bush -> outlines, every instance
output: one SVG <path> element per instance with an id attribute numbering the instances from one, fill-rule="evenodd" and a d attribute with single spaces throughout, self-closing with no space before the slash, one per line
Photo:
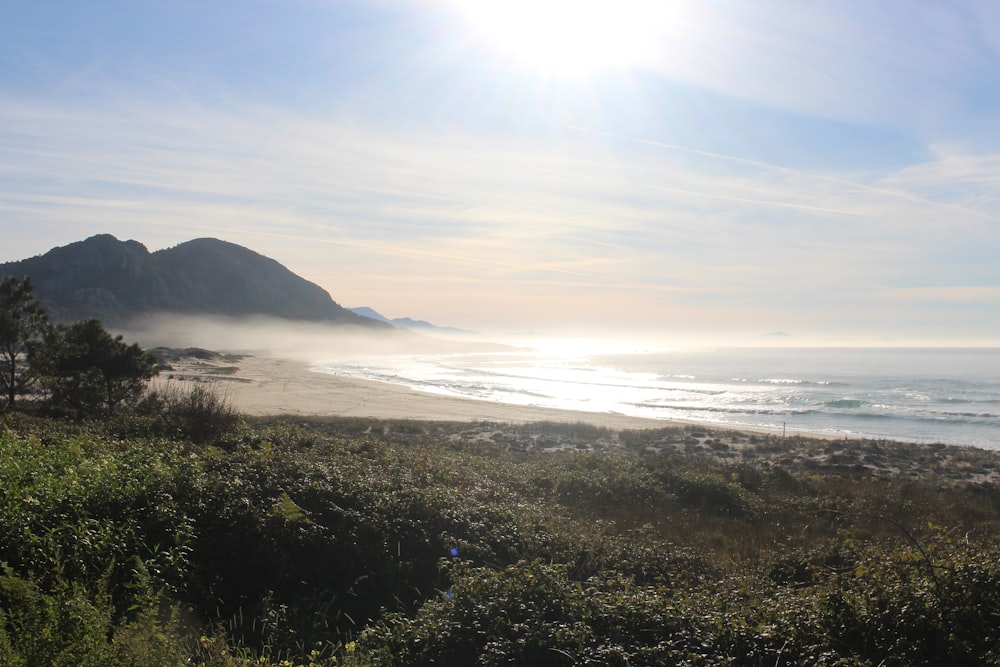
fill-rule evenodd
<path id="1" fill-rule="evenodd" d="M 12 667 L 42 665 L 58 665 L 88 667 L 165 667 L 187 664 L 192 644 L 179 622 L 176 608 L 166 608 L 162 618 L 155 600 L 149 597 L 147 605 L 133 610 L 132 618 L 121 622 L 114 621 L 115 611 L 108 594 L 101 587 L 93 594 L 80 584 L 60 583 L 49 593 L 35 582 L 16 576 L 8 565 L 0 576 L 0 663 Z"/>
<path id="2" fill-rule="evenodd" d="M 462 664 L 757 665 L 998 664 L 1000 660 L 1000 543 L 967 530 L 998 525 L 1000 510 L 990 492 L 933 477 L 902 482 L 792 468 L 754 472 L 701 459 L 607 451 L 516 451 L 449 439 L 469 426 L 376 424 L 379 434 L 353 419 L 342 430 L 334 420 L 247 420 L 199 445 L 166 418 L 163 398 L 144 416 L 69 423 L 9 412 L 0 415 L 0 606 L 0 664 L 172 664 L 293 666 Z M 179 393 L 176 414 L 216 414 L 217 404 Z M 974 514 L 962 515 L 962 504 L 977 499 Z"/>
<path id="3" fill-rule="evenodd" d="M 186 389 L 170 384 L 158 386 L 149 392 L 137 410 L 139 414 L 155 416 L 162 420 L 165 434 L 179 436 L 198 444 L 233 440 L 243 419 L 230 401 L 228 395 L 216 385 L 198 386 Z"/>
<path id="4" fill-rule="evenodd" d="M 452 587 L 424 605 L 412 620 L 394 614 L 361 634 L 357 649 L 365 659 L 381 665 L 477 664 L 482 665 L 648 665 L 674 664 L 699 645 L 697 618 L 684 616 L 672 599 L 657 588 L 634 585 L 627 577 L 592 577 L 583 582 L 569 579 L 565 567 L 537 562 L 519 562 L 502 569 L 476 568 L 460 563 L 452 568 Z"/>

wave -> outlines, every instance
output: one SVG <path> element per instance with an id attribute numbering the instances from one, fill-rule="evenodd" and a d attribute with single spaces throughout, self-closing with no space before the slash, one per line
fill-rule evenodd
<path id="1" fill-rule="evenodd" d="M 793 378 L 765 378 L 751 379 L 748 377 L 726 377 L 720 381 L 727 383 L 750 384 L 756 384 L 775 385 L 779 386 L 786 385 L 793 385 L 828 387 L 844 387 L 851 386 L 850 383 L 840 381 L 820 380 L 799 379 Z M 681 376 L 672 376 L 675 377 L 683 377 Z"/>
<path id="2" fill-rule="evenodd" d="M 838 387 L 849 386 L 849 383 L 823 380 L 808 380 L 788 378 L 763 378 L 756 381 L 762 384 L 783 385 L 798 385 L 830 387 Z"/>
<path id="3" fill-rule="evenodd" d="M 996 448 L 1000 442 L 1000 384 L 977 363 L 973 369 L 958 370 L 949 379 L 921 371 L 910 358 L 878 357 L 877 364 L 844 363 L 854 357 L 824 352 L 815 358 L 797 354 L 787 358 L 712 357 L 706 364 L 680 356 L 651 355 L 623 358 L 566 359 L 531 355 L 499 357 L 465 356 L 421 356 L 352 360 L 357 363 L 321 365 L 315 370 L 402 385 L 420 391 L 515 404 L 627 414 L 659 419 L 684 418 L 734 426 L 781 426 L 785 422 L 802 431 L 862 434 L 866 437 L 897 437 L 983 446 Z"/>
<path id="4" fill-rule="evenodd" d="M 596 381 L 592 379 L 553 378 L 547 377 L 542 374 L 535 374 L 508 372 L 484 369 L 479 367 L 471 368 L 441 365 L 442 368 L 467 375 L 473 374 L 500 379 L 526 380 L 540 382 L 550 382 L 568 385 L 575 385 L 601 387 L 606 388 L 659 390 L 665 387 L 643 383 L 634 382 L 609 380 L 603 381 Z M 606 372 L 606 369 L 594 368 L 592 372 Z M 576 369 L 559 369 L 563 370 L 578 370 Z"/>
<path id="5" fill-rule="evenodd" d="M 822 405 L 829 408 L 842 408 L 847 409 L 851 408 L 856 409 L 868 404 L 865 401 L 853 399 L 839 399 L 827 401 Z"/>
<path id="6" fill-rule="evenodd" d="M 757 415 L 801 415 L 814 414 L 815 410 L 808 409 L 753 407 L 741 408 L 726 406 L 682 405 L 647 403 L 631 403 L 633 407 L 646 409 L 663 410 L 670 410 L 687 413 L 703 413 L 746 415 L 750 414 Z"/>
<path id="7" fill-rule="evenodd" d="M 980 419 L 1000 419 L 1000 414 L 992 413 L 956 412 L 940 412 L 939 414 L 949 417 L 971 418 Z"/>
<path id="8" fill-rule="evenodd" d="M 1000 406 L 1000 400 L 994 399 L 978 399 L 959 397 L 948 397 L 940 399 L 941 403 L 951 404 L 966 404 L 979 405 Z"/>

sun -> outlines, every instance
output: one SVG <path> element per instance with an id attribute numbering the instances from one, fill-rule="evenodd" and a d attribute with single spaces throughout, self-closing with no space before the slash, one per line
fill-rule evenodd
<path id="1" fill-rule="evenodd" d="M 662 40 L 661 30 L 668 17 L 669 0 L 455 0 L 455 4 L 471 26 L 477 38 L 519 64 L 552 75 L 588 75 L 604 70 L 636 67 L 653 58 Z"/>

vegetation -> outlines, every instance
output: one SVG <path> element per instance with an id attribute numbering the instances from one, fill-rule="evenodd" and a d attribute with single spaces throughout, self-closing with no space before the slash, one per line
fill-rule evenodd
<path id="1" fill-rule="evenodd" d="M 38 368 L 42 386 L 48 391 L 50 403 L 63 411 L 84 415 L 111 414 L 121 406 L 135 404 L 145 391 L 147 382 L 156 372 L 156 360 L 137 344 L 127 345 L 121 336 L 114 337 L 106 331 L 97 319 L 89 319 L 70 324 L 59 324 L 49 329 L 39 353 L 31 355 L 31 365 Z"/>
<path id="2" fill-rule="evenodd" d="M 993 451 L 884 442 L 809 440 L 680 428 L 618 432 L 580 424 L 495 425 L 351 420 L 251 420 L 238 414 L 214 386 L 146 388 L 157 367 L 151 354 L 106 332 L 96 319 L 50 326 L 26 279 L 5 278 L 0 285 L 0 373 L 6 409 L 35 386 L 42 391 L 0 413 L 0 665 L 174 665 L 304 667 L 388 665 L 1000 665 L 1000 457 Z"/>
<path id="3" fill-rule="evenodd" d="M 26 392 L 37 377 L 37 373 L 25 362 L 29 354 L 41 341 L 47 326 L 47 314 L 32 294 L 34 287 L 30 279 L 9 276 L 0 281 L 0 388 L 7 406 L 13 407 L 18 396 Z"/>
<path id="4" fill-rule="evenodd" d="M 681 428 L 619 433 L 578 425 L 470 425 L 362 420 L 249 420 L 201 387 L 199 396 L 156 398 L 110 417 L 72 422 L 7 411 L 0 421 L 0 663 L 14 665 L 648 665 L 908 665 L 1000 663 L 1000 494 L 993 478 L 1000 462 L 991 452 L 870 442 L 838 442 L 739 436 Z M 190 427 L 201 422 L 216 422 L 217 430 Z"/>
<path id="5" fill-rule="evenodd" d="M 865 665 L 1000 664 L 1000 492 L 996 485 L 1000 459 L 988 452 L 876 442 L 834 442 L 714 433 L 681 428 L 618 433 L 581 424 L 473 425 L 359 420 L 251 421 L 238 414 L 214 387 L 146 389 L 157 368 L 153 355 L 108 333 L 97 319 L 50 326 L 29 279 L 0 281 L 0 374 L 7 408 L 36 385 L 43 391 L 0 420 L 0 663 L 7 665 L 257 665 L 319 667 L 336 665 Z"/>
<path id="6" fill-rule="evenodd" d="M 33 285 L 30 279 L 8 276 L 0 280 L 0 384 L 3 388 L 6 407 L 14 407 L 17 396 L 26 394 L 36 381 L 47 401 L 47 406 L 67 414 L 81 416 L 112 413 L 121 407 L 134 405 L 144 393 L 148 382 L 157 372 L 155 358 L 136 344 L 127 345 L 121 336 L 114 337 L 105 330 L 99 320 L 89 319 L 69 324 L 50 324 L 45 310 L 33 295 Z"/>

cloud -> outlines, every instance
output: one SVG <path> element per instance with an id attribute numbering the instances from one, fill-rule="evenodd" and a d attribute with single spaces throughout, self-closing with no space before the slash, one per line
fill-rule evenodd
<path id="1" fill-rule="evenodd" d="M 19 104 L 0 105 L 0 174 L 0 210 L 22 230 L 5 239 L 5 259 L 18 259 L 101 231 L 139 240 L 156 250 L 198 236 L 218 236 L 266 253 L 328 289 L 337 300 L 473 327 L 529 314 L 553 322 L 599 318 L 626 306 L 648 323 L 694 317 L 720 327 L 735 311 L 776 328 L 796 328 L 778 319 L 835 320 L 831 305 L 862 308 L 889 285 L 927 285 L 963 273 L 987 283 L 994 263 L 968 261 L 971 243 L 978 253 L 995 257 L 994 208 L 997 156 L 938 150 L 931 160 L 890 171 L 858 173 L 793 169 L 756 160 L 641 140 L 625 149 L 604 137 L 558 136 L 543 140 L 473 134 L 447 127 L 419 131 L 248 105 L 235 112 L 214 108 L 155 106 L 139 101 L 117 109 Z"/>
<path id="2" fill-rule="evenodd" d="M 1000 305 L 1000 284 L 993 285 L 964 285 L 921 287 L 911 287 L 888 290 L 886 294 L 889 298 L 906 301 L 933 302 L 948 304 L 959 304 L 978 303 L 990 305 L 995 307 Z"/>
<path id="3" fill-rule="evenodd" d="M 962 3 L 931 4 L 894 0 L 879 3 L 801 2 L 781 0 L 749 4 L 732 0 L 678 3 L 677 19 L 664 29 L 664 49 L 656 66 L 663 75 L 715 89 L 725 94 L 808 115 L 870 125 L 901 126 L 928 136 L 947 136 L 956 130 L 941 123 L 960 114 L 974 114 L 975 76 L 983 76 L 996 65 L 996 37 L 1000 20 L 996 12 Z"/>

